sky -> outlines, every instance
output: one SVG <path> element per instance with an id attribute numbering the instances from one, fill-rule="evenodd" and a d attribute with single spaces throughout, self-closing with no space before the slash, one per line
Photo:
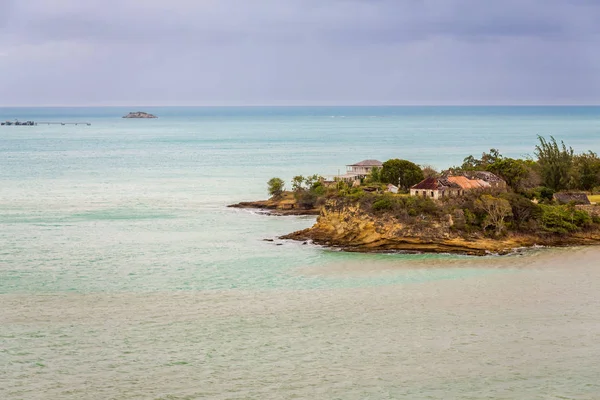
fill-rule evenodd
<path id="1" fill-rule="evenodd" d="M 368 105 L 600 104 L 600 0 L 110 0 L 0 0 L 0 106 L 173 105 Z"/>

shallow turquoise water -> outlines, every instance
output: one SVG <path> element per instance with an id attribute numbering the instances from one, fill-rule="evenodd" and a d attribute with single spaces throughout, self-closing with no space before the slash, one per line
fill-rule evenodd
<path id="1" fill-rule="evenodd" d="M 531 153 L 538 134 L 554 135 L 579 149 L 599 150 L 600 107 L 332 107 L 250 108 L 148 108 L 161 117 L 156 120 L 126 120 L 119 118 L 127 109 L 107 108 L 0 109 L 0 119 L 32 119 L 40 121 L 90 121 L 92 126 L 67 126 L 3 127 L 0 131 L 0 244 L 0 292 L 193 290 L 241 288 L 308 288 L 387 284 L 449 278 L 488 271 L 461 269 L 432 270 L 417 277 L 403 272 L 368 279 L 308 277 L 295 273 L 298 268 L 338 263 L 342 259 L 377 263 L 381 256 L 342 255 L 314 247 L 289 243 L 279 246 L 261 240 L 310 226 L 313 218 L 274 218 L 226 208 L 227 204 L 266 197 L 265 182 L 274 175 L 289 181 L 294 174 L 335 174 L 347 164 L 367 158 L 386 159 L 397 156 L 441 168 L 460 163 L 463 157 L 495 147 L 511 157 Z M 447 256 L 418 256 L 396 255 L 392 261 L 402 266 L 416 257 L 454 258 Z"/>
<path id="2" fill-rule="evenodd" d="M 458 163 L 466 156 L 496 147 L 510 157 L 532 152 L 537 134 L 553 135 L 578 149 L 600 151 L 600 107 L 437 107 L 309 108 L 146 108 L 161 117 L 157 120 L 124 120 L 119 117 L 133 110 L 116 108 L 28 109 L 0 109 L 0 119 L 86 120 L 93 126 L 0 127 L 0 399 L 346 399 L 551 399 L 555 398 L 598 399 L 600 368 L 600 277 L 598 248 L 550 250 L 540 249 L 510 256 L 475 258 L 443 255 L 349 254 L 294 242 L 262 241 L 312 225 L 313 217 L 272 217 L 225 207 L 228 203 L 265 198 L 265 181 L 276 175 L 288 181 L 296 174 L 334 174 L 346 164 L 369 158 L 405 158 L 443 168 Z"/>

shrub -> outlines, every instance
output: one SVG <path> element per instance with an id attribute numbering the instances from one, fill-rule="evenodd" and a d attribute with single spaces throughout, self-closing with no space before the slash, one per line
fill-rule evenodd
<path id="1" fill-rule="evenodd" d="M 387 211 L 392 209 L 394 204 L 393 204 L 392 200 L 388 197 L 384 197 L 375 201 L 372 206 L 372 210 L 375 212 L 383 211 Z"/>
<path id="2" fill-rule="evenodd" d="M 547 187 L 537 187 L 530 190 L 525 193 L 524 192 L 524 196 L 530 199 L 536 199 L 542 203 L 549 203 L 553 201 L 554 190 Z"/>
<path id="3" fill-rule="evenodd" d="M 306 209 L 310 209 L 314 207 L 317 202 L 318 198 L 316 194 L 311 191 L 306 190 L 302 190 L 304 191 L 298 193 L 297 200 L 298 203 L 300 207 Z"/>
<path id="4" fill-rule="evenodd" d="M 541 215 L 541 220 L 542 228 L 547 232 L 564 234 L 577 231 L 581 228 L 591 224 L 592 220 L 588 213 L 582 210 L 578 210 L 571 206 L 563 206 L 541 205 L 542 214 Z"/>
<path id="5" fill-rule="evenodd" d="M 505 193 L 500 196 L 507 200 L 510 204 L 512 211 L 512 216 L 513 226 L 518 229 L 531 225 L 528 224 L 530 220 L 537 220 L 541 215 L 542 211 L 539 206 L 528 199 L 515 193 Z"/>

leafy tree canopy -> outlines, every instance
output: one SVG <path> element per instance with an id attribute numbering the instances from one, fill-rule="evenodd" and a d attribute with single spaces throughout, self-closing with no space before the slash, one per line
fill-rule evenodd
<path id="1" fill-rule="evenodd" d="M 423 172 L 419 166 L 407 160 L 397 159 L 392 159 L 383 163 L 383 164 L 380 174 L 381 183 L 391 183 L 400 187 L 408 188 L 414 185 L 424 179 Z"/>
<path id="2" fill-rule="evenodd" d="M 268 184 L 268 191 L 270 195 L 276 197 L 280 196 L 283 192 L 285 187 L 285 184 L 283 180 L 279 178 L 275 177 L 269 180 L 267 184 Z"/>

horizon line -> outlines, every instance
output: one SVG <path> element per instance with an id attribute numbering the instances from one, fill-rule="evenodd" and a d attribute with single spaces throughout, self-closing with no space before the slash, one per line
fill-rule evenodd
<path id="1" fill-rule="evenodd" d="M 200 108 L 248 108 L 271 107 L 291 108 L 294 107 L 599 107 L 600 103 L 525 103 L 471 104 L 433 104 L 392 104 L 322 104 L 266 104 L 181 104 L 177 105 L 159 104 L 115 104 L 111 105 L 103 104 L 69 105 L 0 105 L 0 108 L 90 108 L 145 107 L 177 108 L 181 107 Z"/>

